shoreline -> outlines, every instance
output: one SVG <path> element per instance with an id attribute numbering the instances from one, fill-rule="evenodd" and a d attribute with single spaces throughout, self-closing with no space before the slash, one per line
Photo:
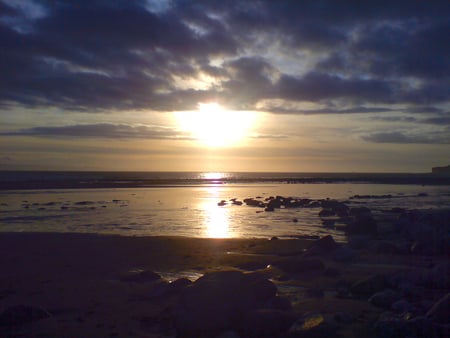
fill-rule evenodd
<path id="1" fill-rule="evenodd" d="M 386 241 L 379 239 L 370 239 L 361 247 L 337 244 L 328 235 L 319 240 L 236 238 L 221 239 L 168 236 L 131 237 L 116 235 L 61 233 L 0 233 L 0 246 L 3 250 L 0 259 L 2 269 L 0 283 L 0 323 L 4 311 L 15 306 L 22 305 L 45 310 L 50 316 L 39 320 L 12 325 L 0 325 L 0 334 L 7 337 L 23 336 L 32 337 L 44 336 L 53 337 L 97 336 L 106 337 L 174 337 L 177 333 L 173 310 L 179 303 L 178 294 L 161 293 L 165 286 L 175 284 L 178 279 L 187 277 L 192 282 L 201 276 L 216 271 L 239 271 L 245 274 L 256 274 L 272 281 L 278 293 L 292 304 L 290 314 L 303 320 L 312 313 L 321 318 L 321 323 L 311 330 L 325 330 L 329 336 L 344 337 L 373 336 L 373 327 L 387 309 L 368 302 L 369 295 L 357 296 L 349 294 L 353 284 L 377 275 L 396 276 L 402 274 L 422 276 L 437 267 L 449 263 L 448 256 L 442 254 L 424 255 L 387 252 Z M 421 286 L 420 302 L 431 306 L 449 290 L 449 285 Z M 140 273 L 150 271 L 162 277 L 156 281 Z M 374 244 L 385 245 L 377 249 L 370 249 Z"/>

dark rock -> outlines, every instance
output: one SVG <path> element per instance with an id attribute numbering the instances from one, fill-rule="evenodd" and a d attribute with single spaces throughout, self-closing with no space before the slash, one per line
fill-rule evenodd
<path id="1" fill-rule="evenodd" d="M 376 293 L 369 298 L 369 302 L 373 305 L 379 307 L 386 308 L 386 309 L 390 308 L 393 303 L 397 301 L 401 298 L 400 294 L 390 289 L 387 289 Z"/>
<path id="2" fill-rule="evenodd" d="M 284 311 L 291 311 L 292 309 L 292 305 L 289 299 L 281 296 L 275 296 L 275 297 L 271 299 L 265 304 L 264 308 L 270 309 L 274 309 Z"/>
<path id="3" fill-rule="evenodd" d="M 297 218 L 293 218 L 292 221 L 292 222 L 297 223 L 298 221 L 298 219 Z"/>
<path id="4" fill-rule="evenodd" d="M 222 200 L 216 204 L 219 206 L 223 206 L 227 205 L 227 202 L 224 200 Z"/>
<path id="5" fill-rule="evenodd" d="M 249 206 L 260 207 L 264 208 L 266 205 L 261 201 L 251 198 L 246 198 L 245 200 L 244 198 L 244 203 Z"/>
<path id="6" fill-rule="evenodd" d="M 289 257 L 275 262 L 272 265 L 286 272 L 291 273 L 301 273 L 305 274 L 313 272 L 321 272 L 325 270 L 325 266 L 321 260 L 317 259 L 309 258 L 311 259 L 293 257 Z"/>
<path id="7" fill-rule="evenodd" d="M 364 213 L 359 214 L 361 215 L 356 215 L 351 223 L 347 225 L 346 230 L 347 234 L 364 234 L 377 235 L 377 224 L 373 217 L 372 217 L 370 213 L 366 214 Z"/>
<path id="8" fill-rule="evenodd" d="M 376 275 L 363 279 L 355 283 L 350 287 L 350 291 L 354 296 L 359 297 L 369 297 L 374 294 L 383 290 L 391 287 L 391 285 L 385 276 L 381 275 Z"/>
<path id="9" fill-rule="evenodd" d="M 341 246 L 336 249 L 333 254 L 333 259 L 338 262 L 349 262 L 354 261 L 357 257 L 357 255 L 355 251 L 350 248 L 346 246 Z"/>
<path id="10" fill-rule="evenodd" d="M 239 326 L 240 326 L 239 331 L 243 337 L 253 337 L 257 338 L 262 337 L 276 337 L 288 330 L 295 321 L 296 317 L 292 312 L 288 312 L 271 309 L 257 309 L 245 313 Z"/>
<path id="11" fill-rule="evenodd" d="M 308 252 L 313 253 L 311 252 L 318 253 L 328 253 L 334 251 L 338 246 L 338 245 L 334 240 L 334 238 L 330 235 L 328 235 L 321 238 L 314 242 L 312 246 L 308 250 Z"/>
<path id="12" fill-rule="evenodd" d="M 371 211 L 369 208 L 365 207 L 354 207 L 349 210 L 349 215 L 355 217 L 366 217 L 371 216 Z"/>
<path id="13" fill-rule="evenodd" d="M 120 277 L 120 280 L 124 282 L 132 282 L 143 283 L 159 281 L 162 277 L 160 275 L 152 271 L 148 270 L 143 270 L 145 271 L 131 271 L 125 274 Z"/>
<path id="14" fill-rule="evenodd" d="M 433 267 L 431 271 L 431 282 L 432 286 L 440 288 L 450 288 L 450 262 L 442 262 Z"/>
<path id="15" fill-rule="evenodd" d="M 335 225 L 335 220 L 332 220 L 328 219 L 326 220 L 322 220 L 322 225 L 327 228 L 333 228 Z"/>
<path id="16" fill-rule="evenodd" d="M 267 206 L 264 210 L 264 211 L 269 212 L 273 212 L 274 210 L 274 208 L 270 206 Z"/>
<path id="17" fill-rule="evenodd" d="M 427 312 L 426 317 L 426 318 L 430 320 L 434 323 L 447 325 L 450 324 L 450 293 L 448 293 L 434 304 L 431 309 Z"/>
<path id="18" fill-rule="evenodd" d="M 244 315 L 264 306 L 267 302 L 275 297 L 276 292 L 276 288 L 274 284 L 258 274 L 247 274 L 237 271 L 221 271 L 208 273 L 183 290 L 179 298 L 175 313 L 175 322 L 177 330 L 180 336 L 197 337 L 212 337 L 223 331 L 236 328 L 240 320 Z"/>
<path id="19" fill-rule="evenodd" d="M 351 314 L 344 312 L 339 312 L 334 315 L 334 317 L 335 321 L 339 323 L 345 324 L 349 324 L 353 322 L 353 317 Z"/>
<path id="20" fill-rule="evenodd" d="M 8 327 L 13 326 L 19 326 L 47 318 L 48 318 L 52 315 L 44 309 L 39 307 L 22 305 L 19 305 L 10 307 L 3 311 L 0 315 L 0 326 L 4 326 Z"/>
<path id="21" fill-rule="evenodd" d="M 170 288 L 171 288 L 173 292 L 178 292 L 182 290 L 186 287 L 192 284 L 192 283 L 193 282 L 186 278 L 180 278 L 170 283 Z"/>
<path id="22" fill-rule="evenodd" d="M 389 313 L 385 313 L 381 315 L 379 320 L 374 324 L 374 330 L 376 337 L 383 338 L 407 338 L 412 337 L 417 338 L 421 337 L 432 338 L 444 338 L 448 337 L 448 328 L 443 325 L 432 323 L 427 317 L 416 317 L 409 320 L 408 319 L 396 316 Z"/>
<path id="23" fill-rule="evenodd" d="M 318 215 L 321 217 L 328 217 L 335 216 L 336 214 L 335 212 L 329 209 L 322 209 L 319 213 Z"/>
<path id="24" fill-rule="evenodd" d="M 391 304 L 391 310 L 395 312 L 395 313 L 402 314 L 409 313 L 411 314 L 417 312 L 417 309 L 412 304 L 407 301 L 403 299 L 399 300 L 398 300 Z"/>

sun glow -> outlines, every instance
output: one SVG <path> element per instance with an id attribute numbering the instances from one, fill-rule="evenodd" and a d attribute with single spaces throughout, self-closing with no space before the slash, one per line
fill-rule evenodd
<path id="1" fill-rule="evenodd" d="M 175 112 L 174 115 L 177 122 L 182 129 L 186 131 L 203 144 L 210 147 L 223 147 L 236 144 L 242 142 L 249 134 L 250 128 L 254 125 L 256 118 L 256 113 L 247 111 L 228 111 L 216 103 L 200 103 L 198 111 L 180 112 Z"/>

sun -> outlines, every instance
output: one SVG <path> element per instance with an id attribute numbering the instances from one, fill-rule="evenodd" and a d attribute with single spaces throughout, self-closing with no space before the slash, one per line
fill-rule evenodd
<path id="1" fill-rule="evenodd" d="M 226 110 L 218 104 L 214 103 L 199 103 L 197 111 L 177 112 L 173 113 L 179 127 L 190 134 L 194 138 L 203 144 L 210 147 L 224 147 L 238 144 L 248 137 L 250 130 L 254 123 L 256 118 L 256 113 L 248 111 L 232 111 Z"/>

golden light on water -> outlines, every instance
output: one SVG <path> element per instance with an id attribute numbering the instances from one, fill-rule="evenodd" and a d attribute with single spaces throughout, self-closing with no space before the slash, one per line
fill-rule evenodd
<path id="1" fill-rule="evenodd" d="M 226 178 L 228 175 L 227 173 L 219 172 L 206 172 L 201 174 L 201 178 L 209 180 L 218 180 Z"/>
<path id="2" fill-rule="evenodd" d="M 221 207 L 217 205 L 219 198 L 219 187 L 212 186 L 208 188 L 209 197 L 205 199 L 201 207 L 204 211 L 205 236 L 211 238 L 226 238 L 230 237 L 229 220 L 230 215 L 227 207 Z"/>
<path id="3" fill-rule="evenodd" d="M 254 124 L 257 116 L 255 112 L 245 111 L 230 111 L 226 110 L 217 103 L 200 103 L 197 111 L 179 112 L 174 113 L 175 120 L 179 127 L 190 134 L 194 138 L 204 145 L 210 147 L 222 147 L 235 145 L 243 141 L 249 134 L 250 130 Z"/>

